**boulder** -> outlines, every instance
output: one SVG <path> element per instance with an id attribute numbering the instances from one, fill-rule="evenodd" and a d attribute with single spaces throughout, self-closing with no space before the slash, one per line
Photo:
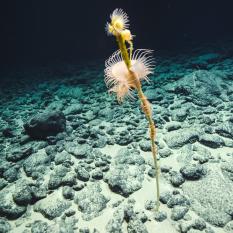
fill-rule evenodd
<path id="1" fill-rule="evenodd" d="M 222 175 L 221 172 L 216 170 L 216 166 L 214 164 L 213 167 L 208 169 L 208 175 L 197 181 L 193 182 L 194 181 L 185 182 L 182 187 L 185 194 L 190 198 L 191 202 L 192 209 L 201 217 L 206 221 L 210 223 L 215 226 L 222 227 L 232 220 L 233 212 L 233 203 L 232 194 L 233 192 L 232 181 Z"/>
<path id="2" fill-rule="evenodd" d="M 40 113 L 32 117 L 28 122 L 24 124 L 24 128 L 26 132 L 31 138 L 36 139 L 46 139 L 46 137 L 50 136 L 54 136 L 61 132 L 65 131 L 66 127 L 66 121 L 64 113 L 60 111 L 56 111 L 52 112 L 47 111 L 43 113 Z"/>

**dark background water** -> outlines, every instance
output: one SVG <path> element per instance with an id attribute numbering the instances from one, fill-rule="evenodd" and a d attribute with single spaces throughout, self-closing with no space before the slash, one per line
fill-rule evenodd
<path id="1" fill-rule="evenodd" d="M 198 44 L 209 43 L 226 38 L 231 38 L 233 33 L 233 4 L 231 0 L 194 0 L 155 0 L 151 1 L 121 0 L 108 1 L 94 0 L 32 1 L 33 0 L 10 1 L 1 1 L 0 12 L 1 34 L 0 49 L 1 67 L 8 65 L 12 66 L 22 64 L 47 64 L 58 61 L 78 61 L 99 59 L 103 59 L 110 55 L 117 48 L 114 39 L 107 36 L 104 30 L 106 22 L 109 18 L 110 13 L 116 8 L 121 8 L 125 10 L 129 16 L 130 20 L 132 34 L 136 34 L 135 43 L 135 47 L 140 48 L 150 48 L 158 51 L 167 50 L 181 50 L 185 47 L 191 47 Z"/>

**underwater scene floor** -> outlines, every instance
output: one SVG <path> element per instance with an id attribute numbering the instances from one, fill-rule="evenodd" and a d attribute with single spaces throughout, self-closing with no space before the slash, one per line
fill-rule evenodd
<path id="1" fill-rule="evenodd" d="M 178 233 L 233 233 L 233 227 L 233 48 L 216 46 L 207 49 L 199 47 L 187 53 L 159 56 L 154 74 L 149 83 L 143 83 L 143 89 L 153 107 L 153 116 L 157 129 L 156 143 L 158 147 L 158 157 L 161 170 L 160 175 L 160 185 L 161 191 L 159 212 L 154 211 L 156 200 L 156 187 L 147 120 L 142 112 L 136 95 L 134 100 L 126 100 L 119 105 L 115 96 L 108 94 L 103 75 L 103 61 L 81 66 L 72 64 L 60 66 L 47 66 L 7 73 L 1 81 L 0 100 L 0 233 L 44 233 L 48 232 L 59 233 Z"/>

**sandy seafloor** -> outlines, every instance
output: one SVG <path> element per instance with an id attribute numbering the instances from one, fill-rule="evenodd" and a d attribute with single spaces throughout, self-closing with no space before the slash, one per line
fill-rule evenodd
<path id="1" fill-rule="evenodd" d="M 160 177 L 161 197 L 160 211 L 156 213 L 153 209 L 155 202 L 155 182 L 152 157 L 150 147 L 148 124 L 141 110 L 139 100 L 125 100 L 120 106 L 117 102 L 115 96 L 109 96 L 103 80 L 103 61 L 84 65 L 75 64 L 37 67 L 5 73 L 1 79 L 0 102 L 0 232 L 29 233 L 59 232 L 64 233 L 80 232 L 85 233 L 119 233 L 123 232 L 136 233 L 187 233 L 233 233 L 233 227 L 233 47 L 231 42 L 223 45 L 217 44 L 207 47 L 198 47 L 188 52 L 158 56 L 155 72 L 150 83 L 143 83 L 143 90 L 152 104 L 154 120 L 157 126 L 157 140 L 159 161 L 161 169 Z"/>

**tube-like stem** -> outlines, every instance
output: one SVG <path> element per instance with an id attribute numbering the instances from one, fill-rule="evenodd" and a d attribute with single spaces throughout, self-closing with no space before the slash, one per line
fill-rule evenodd
<path id="1" fill-rule="evenodd" d="M 150 131 L 151 148 L 152 152 L 154 165 L 155 170 L 156 184 L 156 199 L 157 201 L 155 210 L 158 211 L 159 209 L 160 202 L 159 201 L 160 197 L 159 178 L 159 166 L 157 160 L 157 147 L 155 143 L 156 133 L 156 129 L 155 124 L 152 118 L 152 114 L 150 104 L 143 92 L 140 85 L 138 91 L 138 95 L 140 100 L 142 104 L 142 109 L 143 109 L 147 119 L 148 119 Z"/>
<path id="2" fill-rule="evenodd" d="M 122 55 L 122 57 L 128 69 L 131 67 L 131 61 L 128 54 L 124 39 L 123 38 L 121 34 L 120 33 L 116 35 L 117 42 Z"/>
<path id="3" fill-rule="evenodd" d="M 128 41 L 128 42 L 130 46 L 130 53 L 129 58 L 130 56 L 130 62 L 132 58 L 133 47 L 133 45 L 132 41 Z"/>
<path id="4" fill-rule="evenodd" d="M 131 58 L 133 46 L 132 42 L 130 45 L 130 57 L 129 55 L 126 47 L 125 42 L 120 32 L 116 36 L 117 41 L 122 55 L 122 57 L 127 67 L 130 74 L 129 77 L 130 80 L 128 80 L 132 86 L 136 89 L 137 89 L 139 98 L 141 102 L 142 108 L 147 118 L 149 123 L 150 133 L 151 147 L 153 158 L 155 170 L 156 180 L 156 201 L 157 199 L 156 207 L 156 211 L 158 211 L 160 203 L 159 200 L 160 196 L 159 183 L 159 168 L 157 160 L 157 148 L 155 143 L 156 131 L 155 125 L 153 120 L 152 117 L 152 113 L 150 104 L 143 92 L 141 88 L 141 84 L 139 80 L 134 72 L 130 70 L 131 66 Z"/>

